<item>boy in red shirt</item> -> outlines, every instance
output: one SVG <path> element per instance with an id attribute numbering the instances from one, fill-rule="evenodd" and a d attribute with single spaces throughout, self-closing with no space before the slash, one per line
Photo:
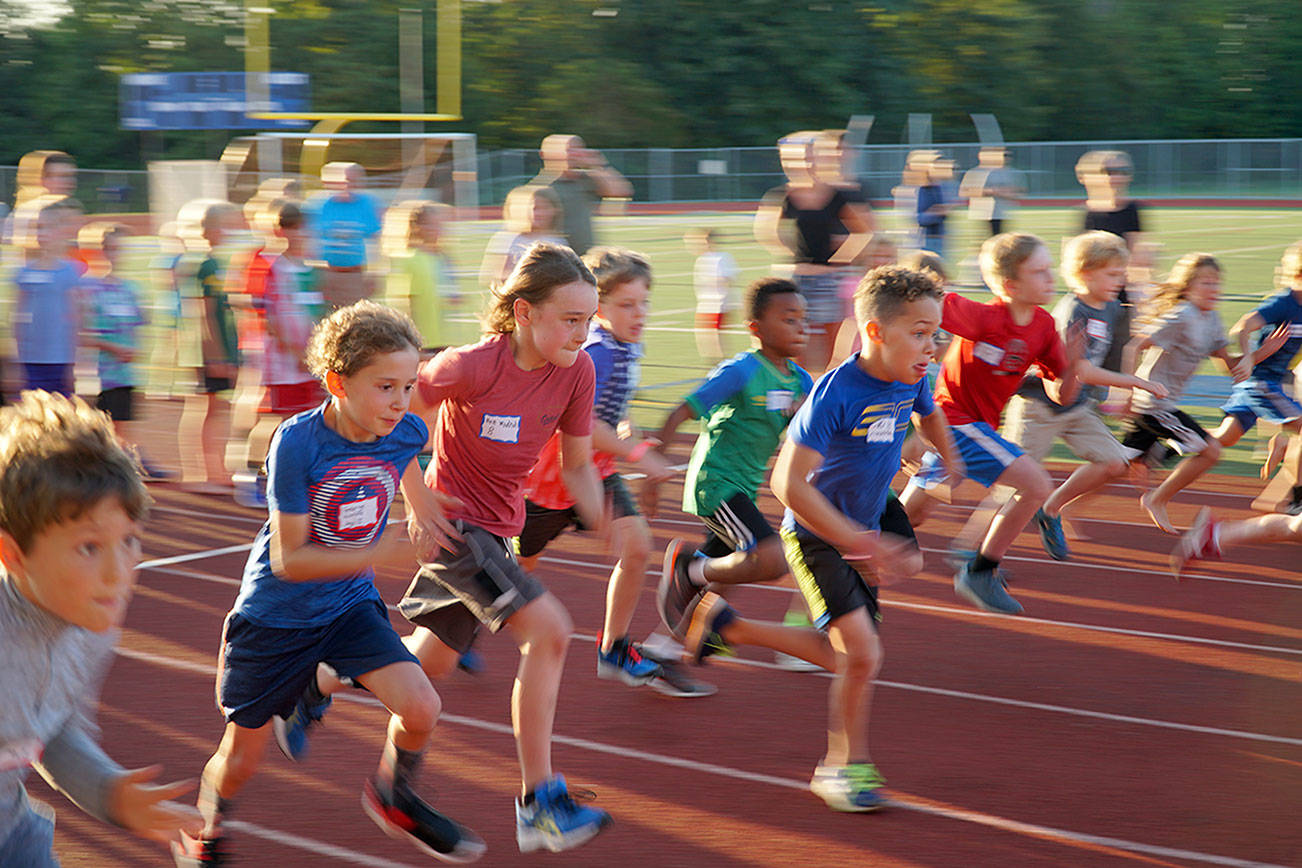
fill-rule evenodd
<path id="1" fill-rule="evenodd" d="M 1054 488 L 1044 468 L 997 432 L 1002 411 L 1030 367 L 1037 364 L 1046 375 L 1046 391 L 1055 402 L 1071 401 L 1078 387 L 1072 362 L 1051 316 L 1042 306 L 1053 298 L 1054 282 L 1050 253 L 1038 236 L 1009 232 L 989 238 L 980 249 L 981 275 L 997 298 L 984 304 L 951 292 L 944 297 L 942 328 L 955 336 L 943 361 L 934 401 L 944 412 L 968 477 L 987 487 L 997 484 L 1015 489 L 1015 494 L 995 516 L 976 552 L 955 573 L 955 592 L 984 610 L 1018 615 L 1023 607 L 1007 593 L 999 561 Z M 914 527 L 921 525 L 935 505 L 937 490 L 947 472 L 935 451 L 926 454 L 919 470 L 908 483 L 901 499 Z"/>

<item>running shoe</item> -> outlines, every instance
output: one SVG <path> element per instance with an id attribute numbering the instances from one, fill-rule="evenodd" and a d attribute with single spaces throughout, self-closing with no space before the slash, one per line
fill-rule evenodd
<path id="1" fill-rule="evenodd" d="M 865 812 L 877 810 L 887 803 L 887 799 L 882 791 L 885 781 L 872 763 L 857 763 L 840 766 L 817 765 L 810 783 L 810 790 L 825 801 L 834 810 L 845 812 Z"/>
<path id="2" fill-rule="evenodd" d="M 1053 560 L 1064 561 L 1070 559 L 1070 552 L 1065 535 L 1061 516 L 1050 516 L 1042 509 L 1037 511 L 1035 518 L 1044 548 Z"/>
<path id="3" fill-rule="evenodd" d="M 687 620 L 686 633 L 683 639 L 685 658 L 696 664 L 702 663 L 705 658 L 718 654 L 732 654 L 731 650 L 718 631 L 735 617 L 735 612 L 721 596 L 712 592 L 701 593 Z"/>
<path id="4" fill-rule="evenodd" d="M 288 717 L 274 716 L 272 723 L 276 740 L 283 754 L 292 761 L 297 762 L 305 758 L 308 748 L 308 730 L 322 720 L 332 701 L 328 696 L 318 702 L 312 702 L 306 689 L 297 701 L 294 709 Z"/>
<path id="5" fill-rule="evenodd" d="M 699 698 L 714 695 L 719 690 L 715 685 L 692 678 L 680 662 L 659 660 L 661 672 L 648 683 L 649 687 L 666 696 L 678 698 Z"/>
<path id="6" fill-rule="evenodd" d="M 457 664 L 457 668 L 471 675 L 479 675 L 485 670 L 486 664 L 484 659 L 481 654 L 472 647 L 465 650 L 458 659 Z"/>
<path id="7" fill-rule="evenodd" d="M 599 679 L 619 681 L 630 686 L 638 686 L 646 684 L 656 678 L 661 668 L 659 663 L 643 656 L 640 649 L 624 636 L 614 642 L 609 652 L 602 652 L 599 637 L 597 645 L 597 675 Z"/>
<path id="8" fill-rule="evenodd" d="M 661 578 L 657 588 L 657 607 L 664 626 L 676 637 L 681 639 L 686 628 L 687 615 L 701 588 L 692 583 L 686 567 L 697 553 L 689 549 L 688 545 L 683 539 L 674 539 L 667 546 L 664 557 Z"/>
<path id="9" fill-rule="evenodd" d="M 475 833 L 435 810 L 405 787 L 396 788 L 392 798 L 383 797 L 373 778 L 365 783 L 362 795 L 362 805 L 367 815 L 390 837 L 407 841 L 419 849 L 439 860 L 452 863 L 468 863 L 479 859 L 486 850 L 486 845 Z"/>
<path id="10" fill-rule="evenodd" d="M 1182 536 L 1170 555 L 1170 565 L 1173 575 L 1179 580 L 1184 569 L 1190 561 L 1196 560 L 1219 559 L 1221 555 L 1218 542 L 1218 522 L 1212 519 L 1210 509 L 1205 507 L 1198 512 L 1192 525 Z"/>
<path id="11" fill-rule="evenodd" d="M 562 775 L 554 775 L 535 788 L 530 804 L 526 806 L 520 798 L 516 800 L 517 842 L 521 853 L 542 849 L 558 852 L 580 846 L 593 838 L 612 823 L 610 815 L 602 810 L 577 803 L 571 795 Z M 582 796 L 593 797 L 591 793 L 585 791 Z"/>
<path id="12" fill-rule="evenodd" d="M 193 837 L 181 830 L 179 841 L 170 841 L 170 850 L 177 868 L 203 868 L 203 866 L 217 866 L 229 864 L 229 858 L 222 844 L 222 837 L 211 838 Z"/>
<path id="13" fill-rule="evenodd" d="M 966 564 L 955 574 L 954 587 L 957 594 L 985 611 L 1013 615 L 1020 614 L 1024 608 L 1006 592 L 1006 577 L 1003 571 L 998 569 L 973 571 L 970 564 Z"/>

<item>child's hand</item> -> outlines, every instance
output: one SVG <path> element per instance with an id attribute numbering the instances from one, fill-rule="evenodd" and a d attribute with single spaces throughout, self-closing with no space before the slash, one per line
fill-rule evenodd
<path id="1" fill-rule="evenodd" d="M 1247 380 L 1251 375 L 1254 367 L 1253 360 L 1253 354 L 1250 352 L 1244 354 L 1235 366 L 1233 370 L 1233 382 L 1238 383 Z"/>
<path id="2" fill-rule="evenodd" d="M 162 772 L 162 766 L 155 765 L 144 768 L 128 771 L 112 784 L 108 799 L 108 814 L 111 819 L 136 835 L 162 842 L 176 838 L 179 829 L 195 836 L 200 832 L 203 822 L 196 808 L 169 801 L 194 789 L 195 781 L 181 781 L 157 786 L 149 784 Z"/>
<path id="3" fill-rule="evenodd" d="M 1137 378 L 1136 387 L 1148 392 L 1159 399 L 1168 397 L 1168 390 L 1163 384 L 1154 382 L 1141 378 Z"/>
<path id="4" fill-rule="evenodd" d="M 640 497 L 640 507 L 643 514 L 648 520 L 656 518 L 658 514 L 659 494 L 659 483 L 646 479 L 642 485 Z"/>
<path id="5" fill-rule="evenodd" d="M 450 552 L 456 550 L 453 541 L 462 539 L 460 532 L 446 519 L 446 510 L 459 508 L 464 505 L 460 499 L 440 491 L 432 490 L 432 511 L 427 515 L 418 515 L 414 509 L 407 517 L 407 527 L 409 539 L 416 549 L 418 558 L 423 562 L 433 561 L 439 547 Z"/>
<path id="6" fill-rule="evenodd" d="M 1086 344 L 1086 332 L 1083 320 L 1077 320 L 1069 325 L 1066 331 L 1064 344 L 1068 365 L 1072 366 L 1083 358 Z"/>
<path id="7" fill-rule="evenodd" d="M 666 480 L 673 475 L 673 471 L 665 457 L 656 448 L 650 448 L 634 463 L 646 476 L 647 482 L 658 483 Z"/>
<path id="8" fill-rule="evenodd" d="M 125 347 L 115 347 L 112 351 L 122 363 L 131 363 L 135 357 L 135 350 Z"/>
<path id="9" fill-rule="evenodd" d="M 1278 325 L 1266 339 L 1262 341 L 1259 349 L 1266 352 L 1267 355 L 1272 355 L 1284 345 L 1290 337 L 1292 324 L 1289 322 L 1283 322 Z"/>

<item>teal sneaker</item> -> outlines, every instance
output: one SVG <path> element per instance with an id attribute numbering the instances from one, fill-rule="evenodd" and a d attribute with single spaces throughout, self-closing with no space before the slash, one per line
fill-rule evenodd
<path id="1" fill-rule="evenodd" d="M 1035 518 L 1044 548 L 1053 560 L 1064 561 L 1070 559 L 1070 550 L 1066 540 L 1061 516 L 1051 517 L 1042 509 L 1036 512 Z"/>
<path id="2" fill-rule="evenodd" d="M 885 781 L 872 763 L 857 763 L 840 766 L 817 765 L 810 783 L 810 790 L 825 801 L 834 810 L 845 812 L 865 812 L 877 810 L 889 802 L 883 791 Z"/>
<path id="3" fill-rule="evenodd" d="M 971 564 L 966 564 L 955 575 L 954 584 L 955 592 L 981 609 L 996 613 L 1014 615 L 1022 613 L 1024 608 L 1006 591 L 1006 577 L 1002 570 L 993 570 L 971 571 Z"/>

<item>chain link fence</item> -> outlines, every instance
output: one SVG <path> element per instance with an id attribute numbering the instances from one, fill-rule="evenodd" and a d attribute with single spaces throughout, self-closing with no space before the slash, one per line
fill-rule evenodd
<path id="1" fill-rule="evenodd" d="M 1008 143 L 1011 166 L 1024 173 L 1028 198 L 1080 198 L 1084 195 L 1073 170 L 1077 161 L 1086 151 L 1102 149 L 1127 151 L 1135 164 L 1132 194 L 1139 198 L 1225 198 L 1302 199 L 1302 139 L 1235 139 L 1231 140 L 1138 140 Z M 608 149 L 604 156 L 634 185 L 634 201 L 655 203 L 752 202 L 783 181 L 775 146 L 689 149 Z M 89 213 L 142 212 L 149 209 L 147 171 L 80 169 L 76 194 Z M 514 149 L 479 153 L 477 157 L 479 204 L 500 205 L 509 190 L 532 179 L 542 166 L 536 150 Z M 864 145 L 855 149 L 855 168 L 875 198 L 888 199 L 899 178 L 911 145 Z M 959 173 L 976 164 L 980 143 L 927 144 L 956 162 Z M 15 190 L 16 166 L 0 167 L 0 202 L 12 203 Z"/>

